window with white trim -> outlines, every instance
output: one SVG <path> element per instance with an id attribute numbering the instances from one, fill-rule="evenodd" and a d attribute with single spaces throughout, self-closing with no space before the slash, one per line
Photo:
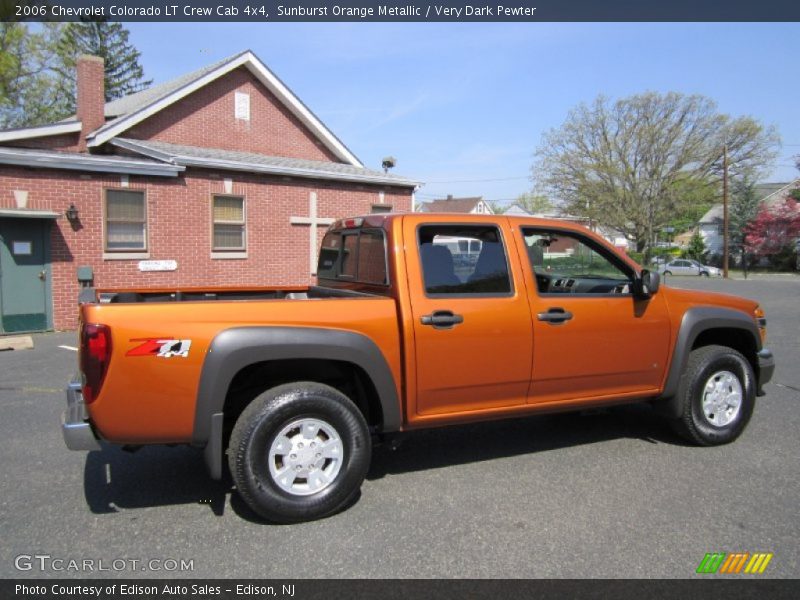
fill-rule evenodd
<path id="1" fill-rule="evenodd" d="M 248 121 L 250 120 L 250 95 L 245 92 L 240 92 L 236 91 L 234 95 L 234 107 L 235 119 L 239 120 Z"/>
<path id="2" fill-rule="evenodd" d="M 212 248 L 214 252 L 237 251 L 244 251 L 246 247 L 246 221 L 244 196 L 214 195 L 212 201 Z"/>
<path id="3" fill-rule="evenodd" d="M 147 250 L 147 220 L 145 195 L 143 191 L 122 190 L 108 189 L 105 194 L 105 252 L 140 252 Z"/>

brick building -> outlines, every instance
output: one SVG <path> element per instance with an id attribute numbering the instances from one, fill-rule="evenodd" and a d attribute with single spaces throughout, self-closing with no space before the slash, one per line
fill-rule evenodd
<path id="1" fill-rule="evenodd" d="M 83 56 L 78 63 L 78 104 L 76 117 L 46 126 L 0 131 L 0 332 L 75 328 L 79 278 L 98 287 L 255 286 L 308 283 L 314 275 L 317 247 L 326 226 L 335 218 L 378 211 L 411 211 L 416 182 L 399 176 L 365 168 L 358 158 L 249 50 L 179 78 L 107 104 L 104 100 L 102 60 Z"/>

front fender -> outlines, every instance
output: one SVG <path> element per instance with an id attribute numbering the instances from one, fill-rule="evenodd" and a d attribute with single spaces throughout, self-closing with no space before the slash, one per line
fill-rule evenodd
<path id="1" fill-rule="evenodd" d="M 756 351 L 761 351 L 761 338 L 755 321 L 745 313 L 732 309 L 721 307 L 695 307 L 687 310 L 683 316 L 676 340 L 668 373 L 663 392 L 657 403 L 662 411 L 671 416 L 677 418 L 682 413 L 678 393 L 681 376 L 685 370 L 690 353 L 698 336 L 703 332 L 714 329 L 735 330 L 743 332 L 751 337 Z M 748 357 L 749 361 L 754 358 Z"/>

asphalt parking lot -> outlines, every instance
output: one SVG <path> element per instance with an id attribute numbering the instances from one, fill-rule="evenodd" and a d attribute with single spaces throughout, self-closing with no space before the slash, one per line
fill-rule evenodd
<path id="1" fill-rule="evenodd" d="M 189 448 L 152 447 L 131 455 L 111 446 L 88 454 L 65 450 L 58 425 L 64 402 L 62 388 L 76 368 L 76 352 L 59 346 L 75 346 L 74 333 L 36 334 L 34 350 L 0 353 L 0 444 L 3 490 L 0 502 L 0 577 L 82 576 L 287 578 L 432 577 L 513 578 L 548 577 L 691 578 L 706 552 L 773 552 L 765 577 L 800 577 L 800 333 L 800 278 L 779 278 L 739 281 L 675 278 L 670 285 L 726 291 L 760 300 L 768 315 L 769 346 L 777 357 L 777 370 L 744 435 L 732 445 L 705 449 L 685 445 L 647 406 L 631 406 L 594 414 L 549 416 L 420 432 L 395 451 L 379 447 L 360 497 L 348 510 L 322 521 L 290 526 L 273 526 L 258 521 L 226 484 L 207 478 L 200 451 Z M 18 571 L 20 555 L 45 555 L 62 560 L 159 561 L 162 569 L 174 565 L 166 561 L 192 561 L 192 571 L 142 571 L 140 566 L 101 572 L 59 571 L 33 563 L 30 570 Z"/>

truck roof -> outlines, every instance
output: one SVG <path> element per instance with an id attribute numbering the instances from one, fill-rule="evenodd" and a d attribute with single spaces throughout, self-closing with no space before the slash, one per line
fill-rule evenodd
<path id="1" fill-rule="evenodd" d="M 391 230 L 393 222 L 407 218 L 411 218 L 416 221 L 423 222 L 451 224 L 484 224 L 488 223 L 497 224 L 506 223 L 512 226 L 530 226 L 576 232 L 590 237 L 626 262 L 637 271 L 643 269 L 626 252 L 615 247 L 607 240 L 582 224 L 571 221 L 520 215 L 419 212 L 411 213 L 393 213 L 369 214 L 337 220 L 331 225 L 330 230 L 338 230 L 365 227 L 381 228 L 387 231 Z"/>
<path id="2" fill-rule="evenodd" d="M 331 229 L 340 229 L 365 226 L 387 228 L 392 221 L 408 217 L 442 223 L 497 223 L 504 219 L 508 222 L 544 227 L 564 229 L 585 232 L 588 228 L 577 222 L 564 220 L 521 215 L 488 214 L 447 213 L 425 212 L 412 212 L 410 213 L 388 213 L 360 215 L 337 220 L 331 225 Z"/>

